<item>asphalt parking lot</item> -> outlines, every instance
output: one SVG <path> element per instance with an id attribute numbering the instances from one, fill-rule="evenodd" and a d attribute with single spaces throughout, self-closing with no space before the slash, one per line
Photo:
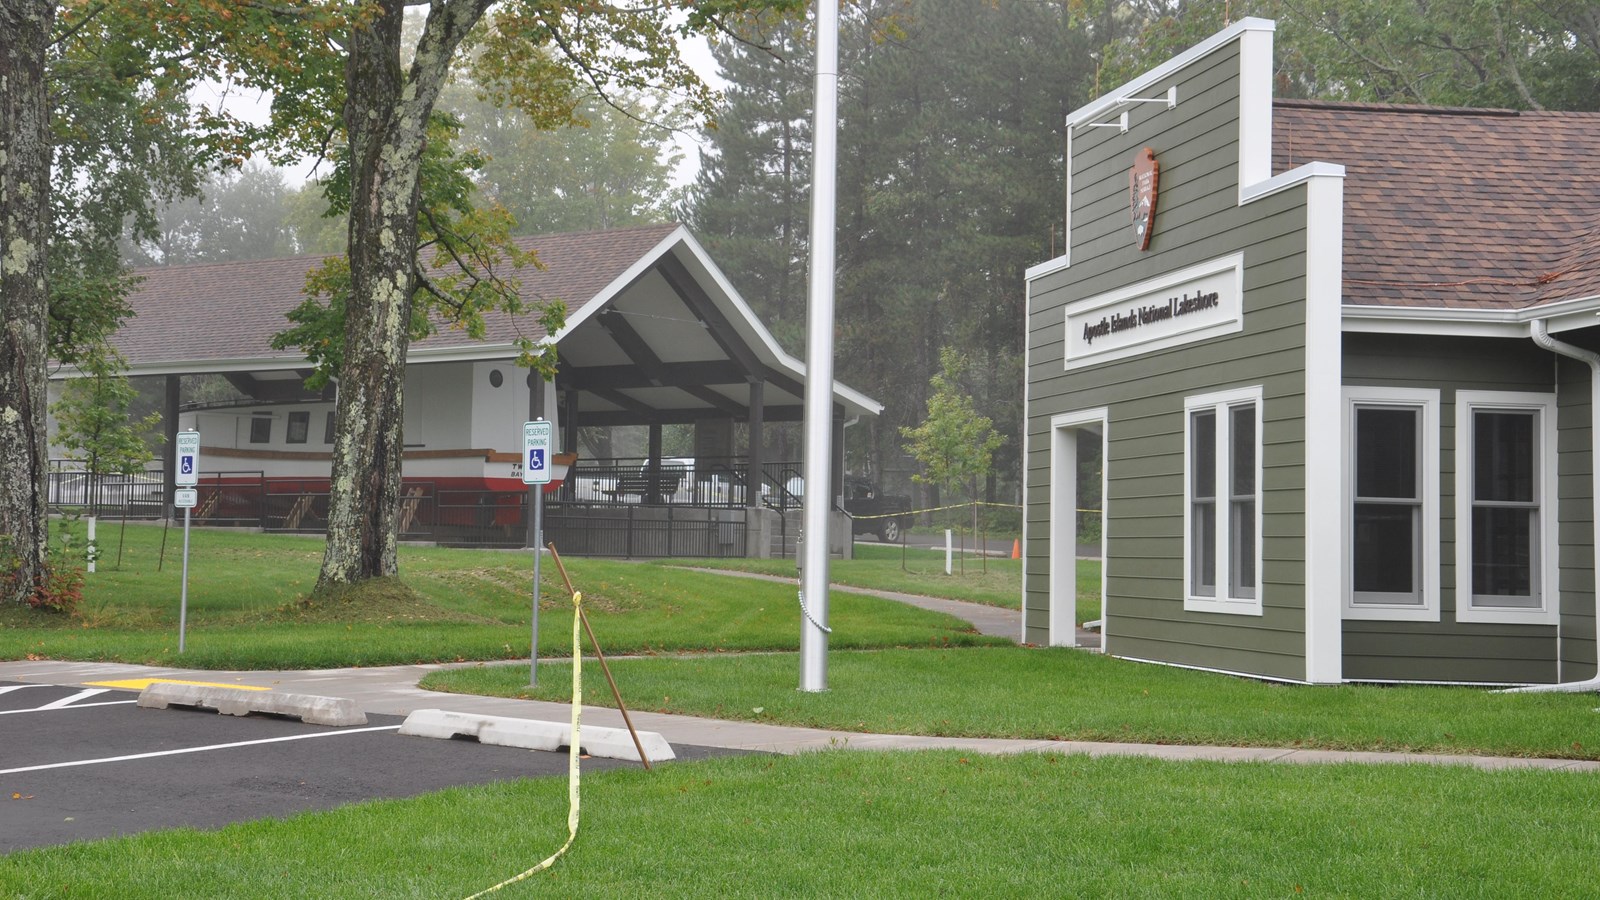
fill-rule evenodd
<path id="1" fill-rule="evenodd" d="M 531 777 L 566 776 L 568 754 L 397 735 L 402 717 L 371 715 L 367 725 L 333 729 L 278 717 L 221 715 L 208 709 L 139 709 L 136 690 L 0 682 L 0 853 L 177 826 L 213 828 L 233 822 L 328 808 L 370 799 L 412 796 L 452 786 Z M 638 764 L 608 759 L 584 759 L 585 773 Z M 675 746 L 678 759 L 700 758 L 718 751 Z"/>

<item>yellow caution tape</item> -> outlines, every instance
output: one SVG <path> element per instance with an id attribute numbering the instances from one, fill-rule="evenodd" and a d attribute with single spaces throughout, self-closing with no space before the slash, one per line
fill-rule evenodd
<path id="1" fill-rule="evenodd" d="M 861 515 L 852 515 L 852 519 L 868 520 L 921 515 L 927 513 L 969 508 L 974 505 L 999 508 L 1022 509 L 1022 505 L 1016 504 L 981 501 L 973 502 L 879 514 Z M 1101 509 L 1086 509 L 1080 508 L 1075 511 L 1082 513 L 1101 513 Z"/>
<path id="2" fill-rule="evenodd" d="M 523 880 L 553 865 L 574 843 L 580 822 L 580 727 L 582 695 L 580 627 L 581 592 L 573 592 L 573 657 L 571 731 L 569 749 L 569 813 L 568 817 L 569 837 L 559 850 L 533 867 L 515 876 L 466 898 L 466 900 L 474 900 Z"/>

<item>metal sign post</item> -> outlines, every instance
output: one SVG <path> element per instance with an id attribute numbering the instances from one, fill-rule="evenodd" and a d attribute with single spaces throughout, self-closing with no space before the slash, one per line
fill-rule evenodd
<path id="1" fill-rule="evenodd" d="M 178 645 L 179 654 L 185 652 L 187 592 L 189 561 L 191 510 L 196 505 L 198 492 L 195 488 L 198 483 L 200 445 L 198 431 L 183 431 L 176 434 L 175 449 L 175 476 L 174 507 L 184 509 L 184 533 L 180 598 L 180 615 Z"/>
<path id="2" fill-rule="evenodd" d="M 537 419 L 523 424 L 522 479 L 524 484 L 537 487 L 532 491 L 531 510 L 534 526 L 532 604 L 530 654 L 530 686 L 537 686 L 537 665 L 538 621 L 540 598 L 540 569 L 542 540 L 542 508 L 543 486 L 551 481 L 550 463 L 553 438 L 553 424 L 547 420 Z"/>

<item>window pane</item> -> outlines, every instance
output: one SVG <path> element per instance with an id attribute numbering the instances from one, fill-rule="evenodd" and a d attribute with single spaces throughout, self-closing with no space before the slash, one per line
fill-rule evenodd
<path id="1" fill-rule="evenodd" d="M 268 416 L 253 416 L 251 420 L 250 443 L 270 443 L 272 419 Z"/>
<path id="2" fill-rule="evenodd" d="M 1247 500 L 1230 503 L 1230 596 L 1237 598 L 1253 598 L 1256 584 L 1255 535 L 1255 517 L 1256 505 L 1253 497 Z"/>
<path id="3" fill-rule="evenodd" d="M 326 413 L 323 443 L 328 444 L 334 443 L 335 429 L 335 412 L 331 410 Z"/>
<path id="4" fill-rule="evenodd" d="M 1418 409 L 1358 408 L 1356 412 L 1355 463 L 1356 496 L 1364 498 L 1418 498 Z"/>
<path id="5" fill-rule="evenodd" d="M 293 411 L 288 414 L 286 437 L 286 443 L 306 443 L 309 426 L 309 411 Z"/>
<path id="6" fill-rule="evenodd" d="M 1497 598 L 1493 605 L 1538 605 L 1534 594 L 1533 571 L 1536 510 L 1513 507 L 1476 507 L 1472 514 L 1472 589 L 1474 595 Z M 1525 603 L 1501 602 L 1502 598 L 1527 598 Z"/>
<path id="7" fill-rule="evenodd" d="M 1416 594 L 1415 575 L 1415 548 L 1417 544 L 1417 507 L 1409 505 L 1357 503 L 1354 508 L 1353 539 L 1353 591 L 1358 592 L 1374 592 L 1392 594 Z"/>
<path id="8" fill-rule="evenodd" d="M 1191 581 L 1194 594 L 1198 596 L 1216 596 L 1216 505 L 1210 502 L 1192 504 L 1192 522 L 1193 545 L 1190 549 Z"/>
<path id="9" fill-rule="evenodd" d="M 1215 497 L 1216 439 L 1216 415 L 1213 411 L 1193 412 L 1191 424 L 1191 452 L 1190 465 L 1192 482 L 1191 495 L 1196 499 Z"/>
<path id="10" fill-rule="evenodd" d="M 1474 413 L 1474 501 L 1489 501 L 1532 502 L 1534 498 L 1535 458 L 1535 413 L 1531 411 L 1479 411 Z"/>
<path id="11" fill-rule="evenodd" d="M 1254 495 L 1256 488 L 1255 482 L 1256 468 L 1256 424 L 1255 405 L 1234 406 L 1230 411 L 1231 427 L 1231 492 L 1233 496 Z"/>

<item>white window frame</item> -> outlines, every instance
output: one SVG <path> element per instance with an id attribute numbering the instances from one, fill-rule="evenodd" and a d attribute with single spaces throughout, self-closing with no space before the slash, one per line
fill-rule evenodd
<path id="1" fill-rule="evenodd" d="M 1343 557 L 1346 570 L 1342 616 L 1349 620 L 1440 621 L 1440 406 L 1439 390 L 1347 385 L 1342 391 L 1343 407 Z M 1357 409 L 1387 406 L 1419 412 L 1418 483 L 1421 493 L 1420 558 L 1417 562 L 1421 603 L 1387 603 L 1358 597 L 1354 587 L 1354 511 L 1356 485 L 1355 430 Z"/>
<path id="2" fill-rule="evenodd" d="M 1456 500 L 1455 519 L 1456 621 L 1476 623 L 1556 625 L 1559 615 L 1557 401 L 1554 393 L 1479 391 L 1457 391 L 1455 399 L 1455 430 Z M 1535 544 L 1540 556 L 1532 574 L 1537 580 L 1538 605 L 1530 607 L 1493 606 L 1475 601 L 1472 588 L 1473 414 L 1480 410 L 1534 411 L 1538 417 L 1537 437 L 1540 444 L 1537 458 L 1540 469 L 1535 484 L 1539 490 L 1538 539 Z"/>
<path id="3" fill-rule="evenodd" d="M 1262 565 L 1263 449 L 1263 388 L 1257 386 L 1188 397 L 1184 400 L 1184 488 L 1183 492 L 1184 550 L 1184 610 L 1259 616 L 1263 614 L 1264 574 Z M 1228 413 L 1234 407 L 1251 403 L 1255 411 L 1254 546 L 1248 549 L 1253 554 L 1256 582 L 1252 597 L 1234 597 L 1229 595 L 1231 588 L 1232 531 L 1226 517 L 1232 442 L 1232 418 Z M 1195 412 L 1208 410 L 1216 414 L 1216 443 L 1214 455 L 1217 517 L 1215 558 L 1216 596 L 1198 595 L 1194 581 L 1194 545 L 1193 504 L 1194 462 L 1192 424 Z"/>

